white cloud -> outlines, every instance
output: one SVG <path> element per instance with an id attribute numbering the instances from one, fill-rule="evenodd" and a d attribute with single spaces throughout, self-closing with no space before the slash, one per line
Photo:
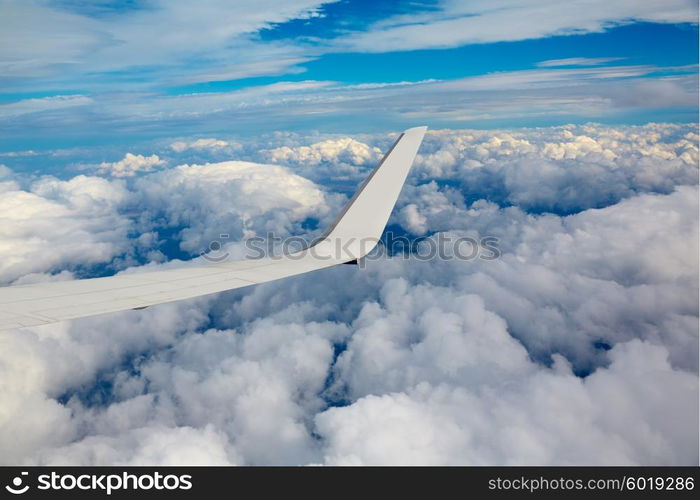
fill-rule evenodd
<path id="1" fill-rule="evenodd" d="M 188 149 L 196 149 L 221 148 L 233 145 L 227 141 L 214 138 L 204 138 L 189 142 L 177 141 L 169 145 L 174 152 L 180 153 Z"/>
<path id="2" fill-rule="evenodd" d="M 235 77 L 256 76 L 272 71 L 280 73 L 285 71 L 284 63 L 291 68 L 305 58 L 298 48 L 276 44 L 257 44 L 249 40 L 249 35 L 272 24 L 311 16 L 322 2 L 315 0 L 289 0 L 240 1 L 235 4 L 220 0 L 200 1 L 196 8 L 183 1 L 156 1 L 146 9 L 125 7 L 127 11 L 110 15 L 91 15 L 95 6 L 76 4 L 50 5 L 37 0 L 4 2 L 1 28 L 0 63 L 5 77 L 42 77 L 44 85 L 50 79 L 56 88 L 80 82 L 83 86 L 114 87 L 114 82 L 139 87 L 132 79 L 120 80 L 121 73 L 148 68 L 149 78 L 158 73 L 161 82 L 167 81 L 171 83 L 210 81 L 213 67 L 230 68 Z M 109 82 L 94 76 L 109 74 Z M 234 42 L 238 50 L 227 50 Z"/>
<path id="3" fill-rule="evenodd" d="M 95 102 L 91 97 L 79 95 L 59 95 L 55 96 L 42 98 L 32 98 L 6 104 L 0 105 L 0 117 L 7 118 L 11 118 L 33 113 L 48 112 L 70 108 L 87 106 Z"/>
<path id="4" fill-rule="evenodd" d="M 427 218 L 419 212 L 415 204 L 411 203 L 401 209 L 398 215 L 402 225 L 404 227 L 413 234 L 421 236 L 426 233 L 428 229 L 427 224 Z"/>
<path id="5" fill-rule="evenodd" d="M 595 66 L 602 65 L 609 62 L 618 61 L 624 58 L 617 57 L 595 58 L 576 57 L 576 58 L 555 59 L 542 61 L 537 64 L 538 67 L 547 67 L 570 66 Z"/>
<path id="6" fill-rule="evenodd" d="M 135 264 L 137 259 L 162 260 L 158 230 L 177 227 L 176 238 L 184 251 L 197 255 L 207 249 L 210 242 L 226 232 L 230 237 L 222 243 L 235 243 L 244 236 L 265 235 L 270 231 L 280 235 L 299 232 L 299 226 L 307 217 L 326 218 L 331 216 L 330 209 L 341 201 L 340 197 L 327 197 L 318 186 L 280 166 L 236 161 L 200 165 L 185 165 L 140 176 L 130 185 L 119 179 L 111 180 L 81 175 L 65 181 L 47 175 L 23 189 L 8 168 L 0 172 L 0 281 L 9 282 L 22 278 L 23 282 L 52 279 L 39 274 L 30 278 L 25 275 L 65 269 L 84 271 L 92 266 L 107 265 L 110 270 Z M 128 153 L 120 162 L 103 164 L 101 172 L 108 170 L 113 177 L 131 176 L 163 163 L 156 154 L 149 157 Z"/>
<path id="7" fill-rule="evenodd" d="M 552 0 L 537 3 L 514 0 L 463 2 L 448 0 L 440 2 L 431 10 L 383 19 L 363 31 L 354 31 L 316 45 L 259 40 L 254 33 L 289 20 L 315 18 L 324 2 L 316 0 L 290 0 L 239 1 L 234 5 L 222 0 L 200 1 L 196 8 L 182 1 L 154 1 L 147 9 L 129 6 L 117 13 L 106 7 L 70 2 L 48 4 L 39 0 L 4 1 L 0 32 L 0 66 L 10 90 L 87 88 L 98 90 L 140 90 L 152 88 L 156 84 L 168 86 L 304 72 L 302 64 L 324 53 L 338 51 L 382 52 L 434 48 L 602 31 L 611 27 L 636 21 L 697 23 L 697 6 L 682 0 L 617 1 L 581 0 L 566 5 Z M 599 63 L 612 58 L 575 58 L 579 61 Z"/>
<path id="8" fill-rule="evenodd" d="M 16 151 L 4 152 L 0 153 L 0 156 L 13 158 L 14 157 L 26 157 L 39 155 L 40 153 L 37 152 L 32 150 L 27 150 L 23 151 Z"/>
<path id="9" fill-rule="evenodd" d="M 270 162 L 291 166 L 296 171 L 307 177 L 321 181 L 331 179 L 338 181 L 356 181 L 363 178 L 369 168 L 373 168 L 383 155 L 382 150 L 349 137 L 333 138 L 307 145 L 286 145 L 267 150 L 263 150 L 259 153 L 261 157 Z"/>
<path id="10" fill-rule="evenodd" d="M 613 128 L 593 125 L 556 127 L 521 131 L 436 131 L 429 133 L 413 173 L 421 179 L 438 179 L 457 183 L 469 188 L 471 197 L 477 196 L 500 202 L 518 205 L 530 211 L 539 210 L 571 212 L 584 208 L 601 207 L 640 192 L 669 192 L 679 185 L 697 184 L 698 168 L 697 126 L 650 124 L 645 126 Z"/>
<path id="11" fill-rule="evenodd" d="M 73 64 L 91 50 L 97 48 L 104 40 L 104 35 L 99 32 L 99 23 L 93 19 L 55 9 L 43 2 L 31 1 L 5 1 L 2 6 L 3 14 L 0 18 L 0 65 L 2 76 L 17 75 L 24 75 L 32 77 L 43 77 L 62 67 Z"/>
<path id="12" fill-rule="evenodd" d="M 698 464 L 698 249 L 697 126 L 652 124 L 642 127 L 573 126 L 526 130 L 431 132 L 402 196 L 394 222 L 416 234 L 498 236 L 502 257 L 494 261 L 429 261 L 385 259 L 362 270 L 345 266 L 243 290 L 131 312 L 0 334 L 0 456 L 4 463 L 57 464 L 309 464 Z M 298 224 L 307 217 L 332 219 L 329 200 L 338 211 L 336 196 L 282 166 L 230 161 L 205 165 L 186 165 L 141 176 L 130 182 L 80 176 L 66 182 L 46 177 L 22 191 L 23 178 L 4 171 L 13 217 L 0 226 L 29 242 L 47 226 L 93 237 L 119 226 L 121 206 L 138 212 L 138 219 L 112 239 L 120 249 L 138 245 L 127 237 L 137 229 L 149 250 L 158 238 L 149 232 L 163 225 L 191 228 L 176 237 L 193 251 L 220 227 L 241 229 L 231 239 L 272 228 L 284 234 L 304 232 Z M 317 144 L 352 144 L 337 138 L 280 135 L 263 139 L 265 153 L 287 146 L 294 169 L 362 167 L 367 158 Z M 77 258 L 58 233 L 43 236 L 53 252 L 12 270 L 15 276 L 65 269 Z M 366 152 L 391 140 L 383 136 L 360 138 Z M 8 245 L 2 259 L 26 259 L 23 247 Z M 77 246 L 91 252 L 92 239 Z M 547 207 L 565 214 L 540 212 Z"/>
<path id="13" fill-rule="evenodd" d="M 174 137 L 202 128 L 228 130 L 232 119 L 241 127 L 251 130 L 263 129 L 261 115 L 267 123 L 273 121 L 278 129 L 303 127 L 310 115 L 320 120 L 345 120 L 353 124 L 362 113 L 373 114 L 377 127 L 400 129 L 404 126 L 427 123 L 433 128 L 443 126 L 456 127 L 460 123 L 501 121 L 527 118 L 547 121 L 568 120 L 572 116 L 591 119 L 622 117 L 631 112 L 650 111 L 672 107 L 688 111 L 697 105 L 697 72 L 695 67 L 662 67 L 651 65 L 615 65 L 608 66 L 564 68 L 557 67 L 494 73 L 451 80 L 415 82 L 411 85 L 344 85 L 328 81 L 281 82 L 224 92 L 170 95 L 157 98 L 145 93 L 106 93 L 95 97 L 93 102 L 85 105 L 24 113 L 2 129 L 8 138 L 16 137 L 21 130 L 43 130 L 60 124 L 62 133 L 92 134 L 100 127 L 112 134 L 116 130 L 128 132 L 154 126 L 169 130 Z M 33 109 L 35 105 L 21 102 L 5 105 Z M 174 146 L 180 150 L 195 140 L 180 141 Z M 190 148 L 193 153 L 214 149 Z M 236 145 L 220 149 L 236 151 Z M 273 144 L 272 149 L 291 145 Z"/>
<path id="14" fill-rule="evenodd" d="M 8 282 L 26 274 L 82 265 L 87 266 L 108 262 L 128 249 L 127 235 L 131 224 L 126 218 L 118 214 L 117 210 L 127 197 L 127 191 L 122 184 L 94 177 L 78 176 L 68 181 L 45 177 L 33 183 L 28 192 L 15 185 L 0 193 L 0 280 Z"/>
<path id="15" fill-rule="evenodd" d="M 233 465 L 237 463 L 235 451 L 227 448 L 225 437 L 211 425 L 201 428 L 156 426 L 127 430 L 116 437 L 90 437 L 61 448 L 47 451 L 41 454 L 38 462 L 59 465 L 72 465 L 78 463 L 94 463 L 114 465 L 139 465 L 147 463 L 157 463 L 165 466 L 186 464 L 195 466 L 214 465 Z M 113 409 L 114 418 L 119 418 L 118 411 Z"/>
<path id="16" fill-rule="evenodd" d="M 452 47 L 468 44 L 521 40 L 560 35 L 600 32 L 613 26 L 639 21 L 678 23 L 697 23 L 697 5 L 683 0 L 652 0 L 642 3 L 632 0 L 609 2 L 602 0 L 581 0 L 565 3 L 554 0 L 532 2 L 525 0 L 510 0 L 461 2 L 457 0 L 446 0 L 439 3 L 439 8 L 422 14 L 402 15 L 380 21 L 365 32 L 349 35 L 335 42 L 337 47 L 344 50 L 374 52 Z"/>
<path id="17" fill-rule="evenodd" d="M 291 148 L 284 146 L 266 152 L 271 160 L 277 162 L 285 162 L 308 165 L 317 165 L 324 162 L 342 162 L 354 165 L 361 165 L 380 158 L 382 153 L 378 148 L 374 148 L 350 138 L 331 139 L 305 146 Z"/>
<path id="18" fill-rule="evenodd" d="M 538 368 L 522 377 L 515 372 L 503 378 L 494 376 L 490 385 L 419 383 L 407 391 L 364 396 L 350 406 L 331 409 L 316 416 L 319 434 L 328 441 L 324 457 L 329 464 L 426 464 L 513 465 L 544 464 L 557 465 L 693 463 L 697 461 L 696 426 L 697 381 L 695 375 L 671 369 L 664 357 L 664 349 L 637 341 L 620 345 L 611 351 L 612 364 L 583 380 L 574 376 L 560 357 L 552 370 Z M 664 414 L 674 407 L 672 420 Z M 659 384 L 667 389 L 658 391 Z"/>
<path id="19" fill-rule="evenodd" d="M 279 166 L 239 161 L 228 161 L 201 165 L 183 165 L 137 179 L 135 185 L 138 199 L 137 204 L 142 208 L 141 219 L 144 223 L 164 217 L 167 225 L 172 227 L 185 226 L 181 234 L 181 248 L 192 253 L 198 253 L 206 249 L 210 241 L 219 240 L 219 234 L 228 234 L 231 241 L 239 241 L 243 236 L 264 235 L 269 231 L 282 235 L 290 234 L 295 225 L 312 216 L 319 218 L 328 215 L 328 207 L 324 205 L 324 193 L 314 183 Z"/>
<path id="20" fill-rule="evenodd" d="M 113 177 L 132 177 L 138 173 L 151 171 L 156 166 L 161 166 L 165 164 L 165 161 L 161 160 L 157 155 L 145 156 L 138 154 L 126 153 L 123 159 L 116 162 L 104 162 L 99 165 L 98 173 L 111 175 Z"/>
<path id="21" fill-rule="evenodd" d="M 297 74 L 302 73 L 306 70 L 298 65 L 310 61 L 310 58 L 304 57 L 284 52 L 282 48 L 278 47 L 280 52 L 279 57 L 272 57 L 273 54 L 266 54 L 269 59 L 255 60 L 233 65 L 229 68 L 216 68 L 207 73 L 198 73 L 194 75 L 176 81 L 182 84 L 186 83 L 226 81 L 259 76 L 265 76 L 287 74 Z"/>

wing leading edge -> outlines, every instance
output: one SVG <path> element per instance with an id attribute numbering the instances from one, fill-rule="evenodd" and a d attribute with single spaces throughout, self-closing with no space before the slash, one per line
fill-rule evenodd
<path id="1" fill-rule="evenodd" d="M 22 328 L 100 314 L 140 308 L 258 284 L 342 264 L 363 257 L 375 246 L 385 227 L 427 128 L 417 127 L 404 131 L 381 161 L 364 182 L 330 228 L 308 248 L 287 255 L 232 262 L 198 264 L 180 268 L 146 272 L 134 272 L 101 278 L 12 286 L 0 288 L 0 329 Z"/>

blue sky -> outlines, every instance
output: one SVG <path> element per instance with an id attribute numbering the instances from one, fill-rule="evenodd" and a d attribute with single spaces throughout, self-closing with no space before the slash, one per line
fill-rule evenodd
<path id="1" fill-rule="evenodd" d="M 697 4 L 688 1 L 608 2 L 589 0 L 565 6 L 549 0 L 526 2 L 519 0 L 477 1 L 336 1 L 201 2 L 129 1 L 5 1 L 0 2 L 2 42 L 0 52 L 0 150 L 6 153 L 131 144 L 170 137 L 228 135 L 243 137 L 279 130 L 348 133 L 392 131 L 420 123 L 435 128 L 468 128 L 524 127 L 593 122 L 620 124 L 697 121 L 698 57 Z"/>

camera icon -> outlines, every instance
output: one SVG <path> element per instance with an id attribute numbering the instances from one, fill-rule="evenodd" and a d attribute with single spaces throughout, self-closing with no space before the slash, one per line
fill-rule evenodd
<path id="1" fill-rule="evenodd" d="M 29 490 L 29 484 L 22 487 L 23 481 L 23 476 L 28 476 L 28 472 L 21 472 L 21 476 L 17 476 L 12 479 L 12 485 L 6 485 L 5 487 L 7 491 L 13 494 L 22 494 Z"/>

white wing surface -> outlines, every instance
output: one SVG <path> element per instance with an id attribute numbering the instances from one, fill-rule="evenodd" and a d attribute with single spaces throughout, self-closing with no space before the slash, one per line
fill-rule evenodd
<path id="1" fill-rule="evenodd" d="M 232 262 L 209 263 L 181 268 L 146 272 L 136 272 L 101 278 L 0 287 L 0 329 L 21 328 L 106 313 L 145 307 L 253 285 L 301 274 L 353 261 L 366 255 L 375 245 L 383 231 L 426 131 L 426 127 L 417 127 L 404 131 L 379 164 L 360 187 L 336 221 L 322 237 L 304 250 L 282 256 Z"/>

